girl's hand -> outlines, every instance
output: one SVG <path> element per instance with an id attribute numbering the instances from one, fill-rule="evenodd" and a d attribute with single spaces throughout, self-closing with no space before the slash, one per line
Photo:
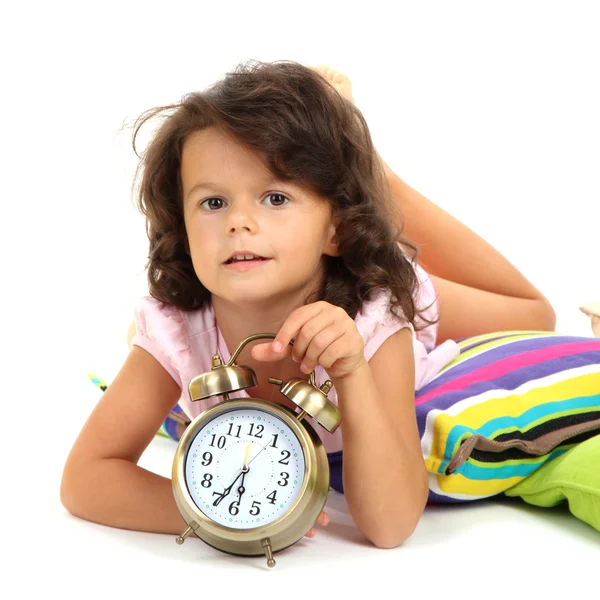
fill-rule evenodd
<path id="1" fill-rule="evenodd" d="M 323 526 L 327 525 L 330 521 L 329 517 L 325 512 L 321 512 L 316 522 L 316 524 L 318 524 Z M 310 537 L 311 538 L 315 536 L 316 532 L 315 527 L 312 527 L 305 535 L 306 537 Z"/>
<path id="2" fill-rule="evenodd" d="M 344 309 L 324 301 L 319 301 L 300 307 L 290 314 L 271 343 L 260 343 L 251 348 L 251 354 L 256 360 L 267 361 L 278 361 L 290 354 L 295 361 L 302 363 L 301 369 L 305 373 L 311 373 L 317 364 L 323 367 L 332 381 L 343 379 L 366 363 L 364 356 L 364 342 L 353 320 Z M 288 344 L 293 339 L 293 347 Z"/>

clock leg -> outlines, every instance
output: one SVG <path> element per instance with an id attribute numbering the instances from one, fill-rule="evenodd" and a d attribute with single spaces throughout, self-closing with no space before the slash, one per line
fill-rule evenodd
<path id="1" fill-rule="evenodd" d="M 176 539 L 176 543 L 180 545 L 184 543 L 185 539 L 193 532 L 193 529 L 190 525 L 182 534 L 182 535 L 177 537 Z"/>
<path id="2" fill-rule="evenodd" d="M 270 539 L 266 538 L 262 540 L 261 539 L 261 543 L 266 555 L 267 559 L 267 565 L 270 567 L 274 567 L 276 563 L 273 557 Z"/>

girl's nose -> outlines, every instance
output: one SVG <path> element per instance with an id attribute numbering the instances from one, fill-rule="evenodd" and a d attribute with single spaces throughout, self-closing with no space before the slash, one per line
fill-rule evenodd
<path id="1" fill-rule="evenodd" d="M 253 207 L 248 205 L 238 205 L 230 210 L 229 212 L 227 224 L 228 226 L 228 230 L 232 231 L 242 229 L 254 230 L 257 226 L 257 222 Z"/>

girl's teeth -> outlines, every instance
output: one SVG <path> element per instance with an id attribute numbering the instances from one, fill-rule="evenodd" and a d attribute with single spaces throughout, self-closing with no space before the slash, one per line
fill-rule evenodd
<path id="1" fill-rule="evenodd" d="M 229 263 L 237 262 L 252 261 L 259 261 L 266 260 L 266 259 L 258 257 L 253 257 L 248 259 L 240 258 L 234 258 L 229 261 Z"/>

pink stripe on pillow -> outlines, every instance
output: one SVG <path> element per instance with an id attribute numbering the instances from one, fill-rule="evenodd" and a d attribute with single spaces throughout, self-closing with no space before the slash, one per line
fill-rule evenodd
<path id="1" fill-rule="evenodd" d="M 514 370 L 544 362 L 552 359 L 581 353 L 598 349 L 598 342 L 594 340 L 590 342 L 578 342 L 525 352 L 497 361 L 456 378 L 440 386 L 414 400 L 416 405 L 421 404 L 440 394 L 464 389 L 475 383 L 482 381 L 487 381 L 498 378 Z"/>

